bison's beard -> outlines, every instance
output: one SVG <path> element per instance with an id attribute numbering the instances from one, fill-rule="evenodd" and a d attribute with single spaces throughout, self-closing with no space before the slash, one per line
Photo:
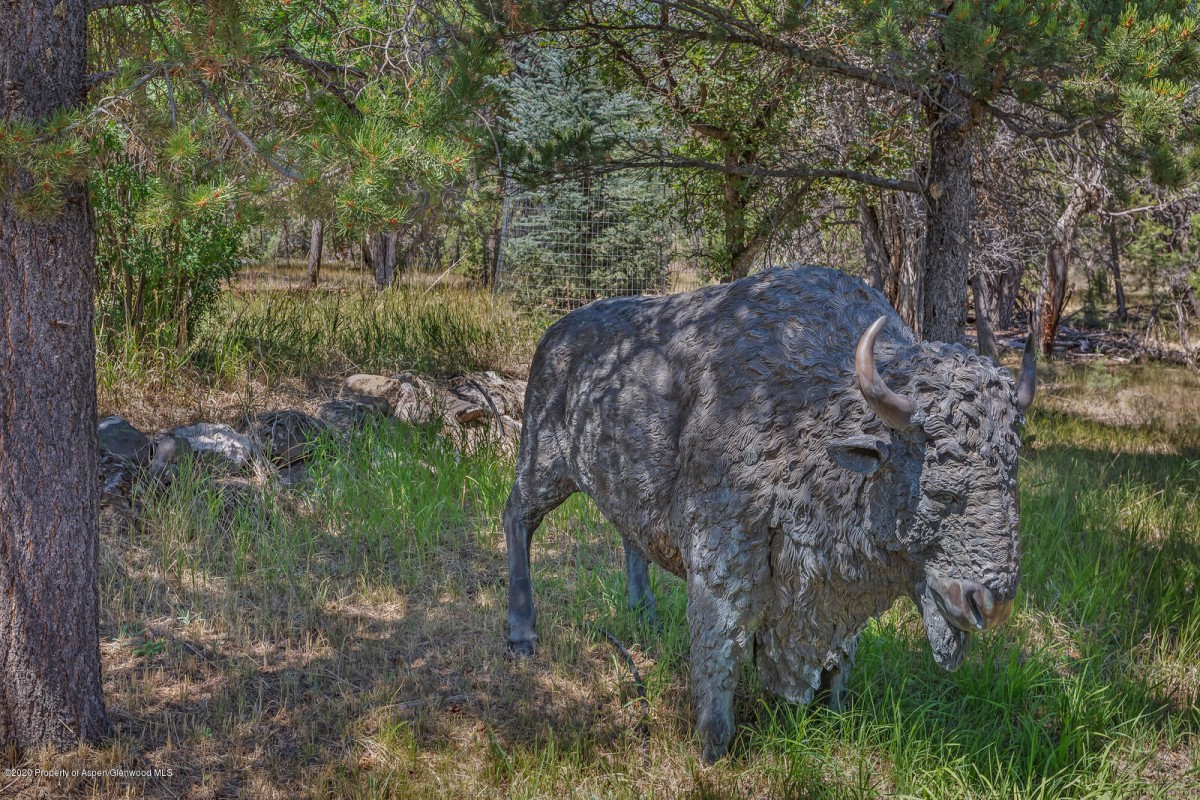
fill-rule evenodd
<path id="1" fill-rule="evenodd" d="M 922 582 L 918 587 L 914 597 L 921 612 L 928 639 L 932 649 L 933 656 L 937 664 L 947 671 L 955 671 L 960 667 L 968 649 L 970 640 L 969 634 L 952 626 L 939 610 L 926 584 Z"/>

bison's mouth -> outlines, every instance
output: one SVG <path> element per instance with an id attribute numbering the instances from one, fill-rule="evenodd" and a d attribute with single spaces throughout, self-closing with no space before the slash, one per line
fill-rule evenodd
<path id="1" fill-rule="evenodd" d="M 918 585 L 914 598 L 921 612 L 928 640 L 931 646 L 934 659 L 939 666 L 948 671 L 955 671 L 960 667 L 968 649 L 970 640 L 969 634 L 951 625 L 940 609 L 932 591 L 925 581 Z"/>

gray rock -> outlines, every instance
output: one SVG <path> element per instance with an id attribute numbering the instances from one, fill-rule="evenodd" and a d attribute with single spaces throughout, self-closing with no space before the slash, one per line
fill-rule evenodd
<path id="1" fill-rule="evenodd" d="M 489 416 L 489 412 L 479 405 L 467 401 L 455 396 L 449 396 L 445 401 L 443 416 L 448 421 L 452 420 L 459 424 L 467 424 L 482 420 Z"/>
<path id="2" fill-rule="evenodd" d="M 109 416 L 99 422 L 97 428 L 98 439 L 101 453 L 121 461 L 131 466 L 144 467 L 150 463 L 152 448 L 149 438 L 120 416 Z"/>
<path id="3" fill-rule="evenodd" d="M 374 413 L 374 408 L 365 406 L 356 402 L 345 400 L 328 400 L 317 405 L 314 409 L 314 415 L 321 423 L 334 430 L 345 432 L 362 426 L 367 419 Z"/>
<path id="4" fill-rule="evenodd" d="M 403 383 L 395 379 L 377 375 L 357 374 L 349 377 L 345 380 L 339 392 L 339 399 L 367 407 L 380 413 L 391 415 L 403 392 Z"/>
<path id="5" fill-rule="evenodd" d="M 297 410 L 286 410 L 265 413 L 256 417 L 250 428 L 249 435 L 264 455 L 278 465 L 285 466 L 304 460 L 310 456 L 316 441 L 326 427 L 319 419 Z"/>
<path id="6" fill-rule="evenodd" d="M 230 472 L 237 472 L 245 469 L 251 462 L 254 452 L 251 440 L 227 425 L 211 423 L 200 423 L 175 429 L 170 433 L 175 437 L 185 440 L 193 453 L 207 462 Z"/>
<path id="7" fill-rule="evenodd" d="M 524 397 L 527 385 L 525 381 L 506 378 L 493 371 L 469 373 L 452 381 L 452 392 L 458 397 L 493 414 L 506 415 L 513 417 L 520 417 L 523 411 Z"/>
<path id="8" fill-rule="evenodd" d="M 400 386 L 398 395 L 392 411 L 393 415 L 401 421 L 416 425 L 430 424 L 442 416 L 445 408 L 447 396 L 434 381 L 409 373 L 403 373 L 394 377 Z"/>
<path id="9" fill-rule="evenodd" d="M 276 482 L 281 486 L 287 488 L 293 488 L 305 486 L 310 482 L 310 478 L 307 466 L 304 462 L 298 462 L 280 467 L 275 476 Z"/>

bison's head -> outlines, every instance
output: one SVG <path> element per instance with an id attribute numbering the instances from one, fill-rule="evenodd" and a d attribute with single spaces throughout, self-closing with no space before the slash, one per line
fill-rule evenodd
<path id="1" fill-rule="evenodd" d="M 920 608 L 936 662 L 950 671 L 960 666 L 971 633 L 999 626 L 1008 618 L 1019 580 L 1019 516 L 1017 491 L 1018 421 L 1032 399 L 1034 384 L 1032 337 L 1027 345 L 1020 378 L 1015 385 L 1009 371 L 956 345 L 919 344 L 900 356 L 892 367 L 910 378 L 903 396 L 888 389 L 874 366 L 874 342 L 886 320 L 882 317 L 865 332 L 856 351 L 856 381 L 869 406 L 895 433 L 893 443 L 908 454 L 893 465 L 901 477 L 902 495 L 907 497 L 902 536 L 914 569 L 913 597 Z"/>

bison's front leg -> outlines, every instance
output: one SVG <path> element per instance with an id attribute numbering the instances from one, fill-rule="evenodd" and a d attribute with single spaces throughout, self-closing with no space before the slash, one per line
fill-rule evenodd
<path id="1" fill-rule="evenodd" d="M 821 693 L 830 709 L 839 713 L 845 710 L 845 703 L 850 673 L 853 665 L 858 639 L 857 634 L 841 644 L 839 655 L 821 671 Z"/>
<path id="2" fill-rule="evenodd" d="M 710 583 L 706 574 L 694 572 L 688 575 L 688 595 L 687 614 L 691 635 L 691 673 L 693 702 L 705 760 L 712 763 L 727 753 L 734 731 L 733 698 L 738 674 L 750 651 L 744 613 L 737 608 L 737 602 L 746 587 Z"/>

